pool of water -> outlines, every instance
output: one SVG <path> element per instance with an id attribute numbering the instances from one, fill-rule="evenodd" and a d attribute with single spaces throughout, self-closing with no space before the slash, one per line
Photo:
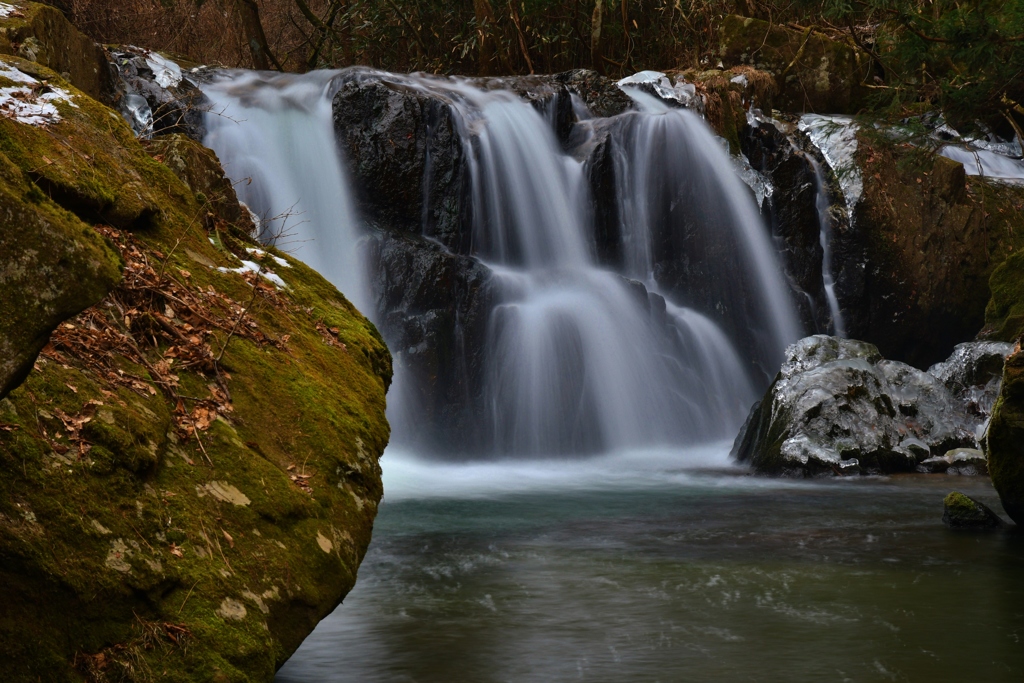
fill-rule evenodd
<path id="1" fill-rule="evenodd" d="M 278 683 L 359 682 L 716 681 L 1024 681 L 1024 535 L 1011 530 L 977 534 L 948 531 L 941 522 L 943 496 L 953 489 L 961 490 L 1002 511 L 988 479 L 932 475 L 804 481 L 764 479 L 724 466 L 724 444 L 699 451 L 625 454 L 596 460 L 459 464 L 426 463 L 391 451 L 385 456 L 385 498 L 357 585 L 340 607 L 315 630 L 277 676 Z"/>

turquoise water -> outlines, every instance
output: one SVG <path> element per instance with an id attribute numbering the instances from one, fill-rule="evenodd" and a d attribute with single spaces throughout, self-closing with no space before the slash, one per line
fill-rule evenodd
<path id="1" fill-rule="evenodd" d="M 278 675 L 279 683 L 306 682 L 741 681 L 1024 681 L 1024 535 L 1009 530 L 973 535 L 949 531 L 941 524 L 942 497 L 955 487 L 997 508 L 998 501 L 987 479 L 932 475 L 814 481 L 768 480 L 729 469 L 678 469 L 674 461 L 697 467 L 723 462 L 722 449 L 703 452 L 636 454 L 597 461 L 460 465 L 425 464 L 388 453 L 385 464 L 386 495 L 356 589 L 313 633 Z"/>

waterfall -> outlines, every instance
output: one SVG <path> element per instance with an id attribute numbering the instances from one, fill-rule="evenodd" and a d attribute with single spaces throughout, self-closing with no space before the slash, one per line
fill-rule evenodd
<path id="1" fill-rule="evenodd" d="M 801 336 L 799 323 L 788 293 L 781 280 L 778 259 L 755 204 L 720 144 L 701 117 L 686 109 L 671 108 L 653 96 L 631 87 L 625 91 L 639 105 L 639 111 L 623 115 L 619 133 L 614 139 L 617 144 L 616 165 L 626 274 L 667 289 L 675 297 L 720 314 L 720 322 L 731 328 L 734 338 L 745 334 L 755 336 L 758 358 L 769 375 L 773 375 L 787 345 Z M 686 273 L 670 272 L 656 257 L 656 252 L 685 253 L 696 266 Z"/>
<path id="2" fill-rule="evenodd" d="M 824 174 L 820 163 L 808 154 L 807 158 L 814 171 L 816 180 L 816 206 L 820 229 L 819 238 L 823 253 L 822 264 L 822 277 L 826 296 L 830 311 L 834 336 L 846 337 L 845 324 L 835 291 L 835 283 L 832 265 L 832 256 L 831 245 L 833 222 L 831 211 L 831 203 Z"/>
<path id="3" fill-rule="evenodd" d="M 363 311 L 370 303 L 363 264 L 355 246 L 361 231 L 347 172 L 337 150 L 332 122 L 332 100 L 337 72 L 317 72 L 299 75 L 228 70 L 202 88 L 212 104 L 205 116 L 206 135 L 203 143 L 217 153 L 239 197 L 258 218 L 261 240 L 272 241 L 321 273 Z"/>
<path id="4" fill-rule="evenodd" d="M 554 116 L 508 91 L 453 78 L 380 74 L 390 83 L 431 96 L 451 108 L 463 150 L 469 185 L 470 254 L 489 269 L 496 294 L 487 325 L 479 402 L 491 453 L 545 455 L 594 452 L 648 445 L 685 444 L 732 437 L 758 393 L 757 383 L 799 333 L 792 305 L 788 302 L 773 249 L 749 193 L 733 172 L 727 155 L 702 120 L 685 110 L 663 111 L 652 106 L 616 117 L 610 129 L 616 157 L 617 191 L 625 266 L 617 272 L 599 265 L 595 249 L 593 203 L 583 163 L 565 152 L 555 137 Z M 233 72 L 203 88 L 215 107 L 207 119 L 207 144 L 217 151 L 246 204 L 266 216 L 297 211 L 303 220 L 294 226 L 302 257 L 362 307 L 373 300 L 356 246 L 362 232 L 332 127 L 331 100 L 345 78 L 375 77 L 362 70 L 287 76 Z M 694 271 L 682 278 L 659 278 L 659 240 L 684 252 Z M 411 436 L 394 423 L 395 440 Z M 372 318 L 385 312 L 362 308 Z"/>

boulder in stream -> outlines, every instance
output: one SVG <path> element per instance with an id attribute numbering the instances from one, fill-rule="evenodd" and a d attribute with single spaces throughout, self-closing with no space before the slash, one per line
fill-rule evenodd
<path id="1" fill-rule="evenodd" d="M 996 513 L 982 503 L 960 492 L 954 491 L 947 495 L 944 501 L 943 523 L 951 529 L 964 530 L 987 530 L 1001 527 L 1003 523 Z"/>
<path id="2" fill-rule="evenodd" d="M 884 360 L 873 344 L 819 335 L 802 339 L 787 349 L 785 363 L 763 399 L 755 406 L 734 445 L 732 454 L 741 462 L 748 462 L 757 472 L 803 476 L 916 471 L 921 462 L 936 465 L 941 458 L 946 470 L 953 467 L 965 474 L 978 467 L 968 453 L 952 449 L 978 449 L 978 437 L 992 404 L 983 402 L 990 374 L 971 363 L 989 357 L 986 353 L 961 349 L 944 367 L 947 379 L 953 376 L 976 383 L 964 388 L 964 394 L 953 393 L 941 378 L 902 363 Z M 950 369 L 957 362 L 969 366 Z"/>

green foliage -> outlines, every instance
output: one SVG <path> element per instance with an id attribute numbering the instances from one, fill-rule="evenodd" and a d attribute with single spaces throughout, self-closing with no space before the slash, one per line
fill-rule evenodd
<path id="1" fill-rule="evenodd" d="M 962 131 L 997 130 L 1006 138 L 1020 132 L 1024 111 L 1018 103 L 1024 100 L 1024 0 L 975 0 L 967 2 L 947 0 L 829 0 L 820 6 L 822 18 L 845 28 L 853 38 L 869 49 L 886 73 L 886 84 L 879 102 L 899 113 L 920 104 L 941 109 L 951 123 Z"/>

